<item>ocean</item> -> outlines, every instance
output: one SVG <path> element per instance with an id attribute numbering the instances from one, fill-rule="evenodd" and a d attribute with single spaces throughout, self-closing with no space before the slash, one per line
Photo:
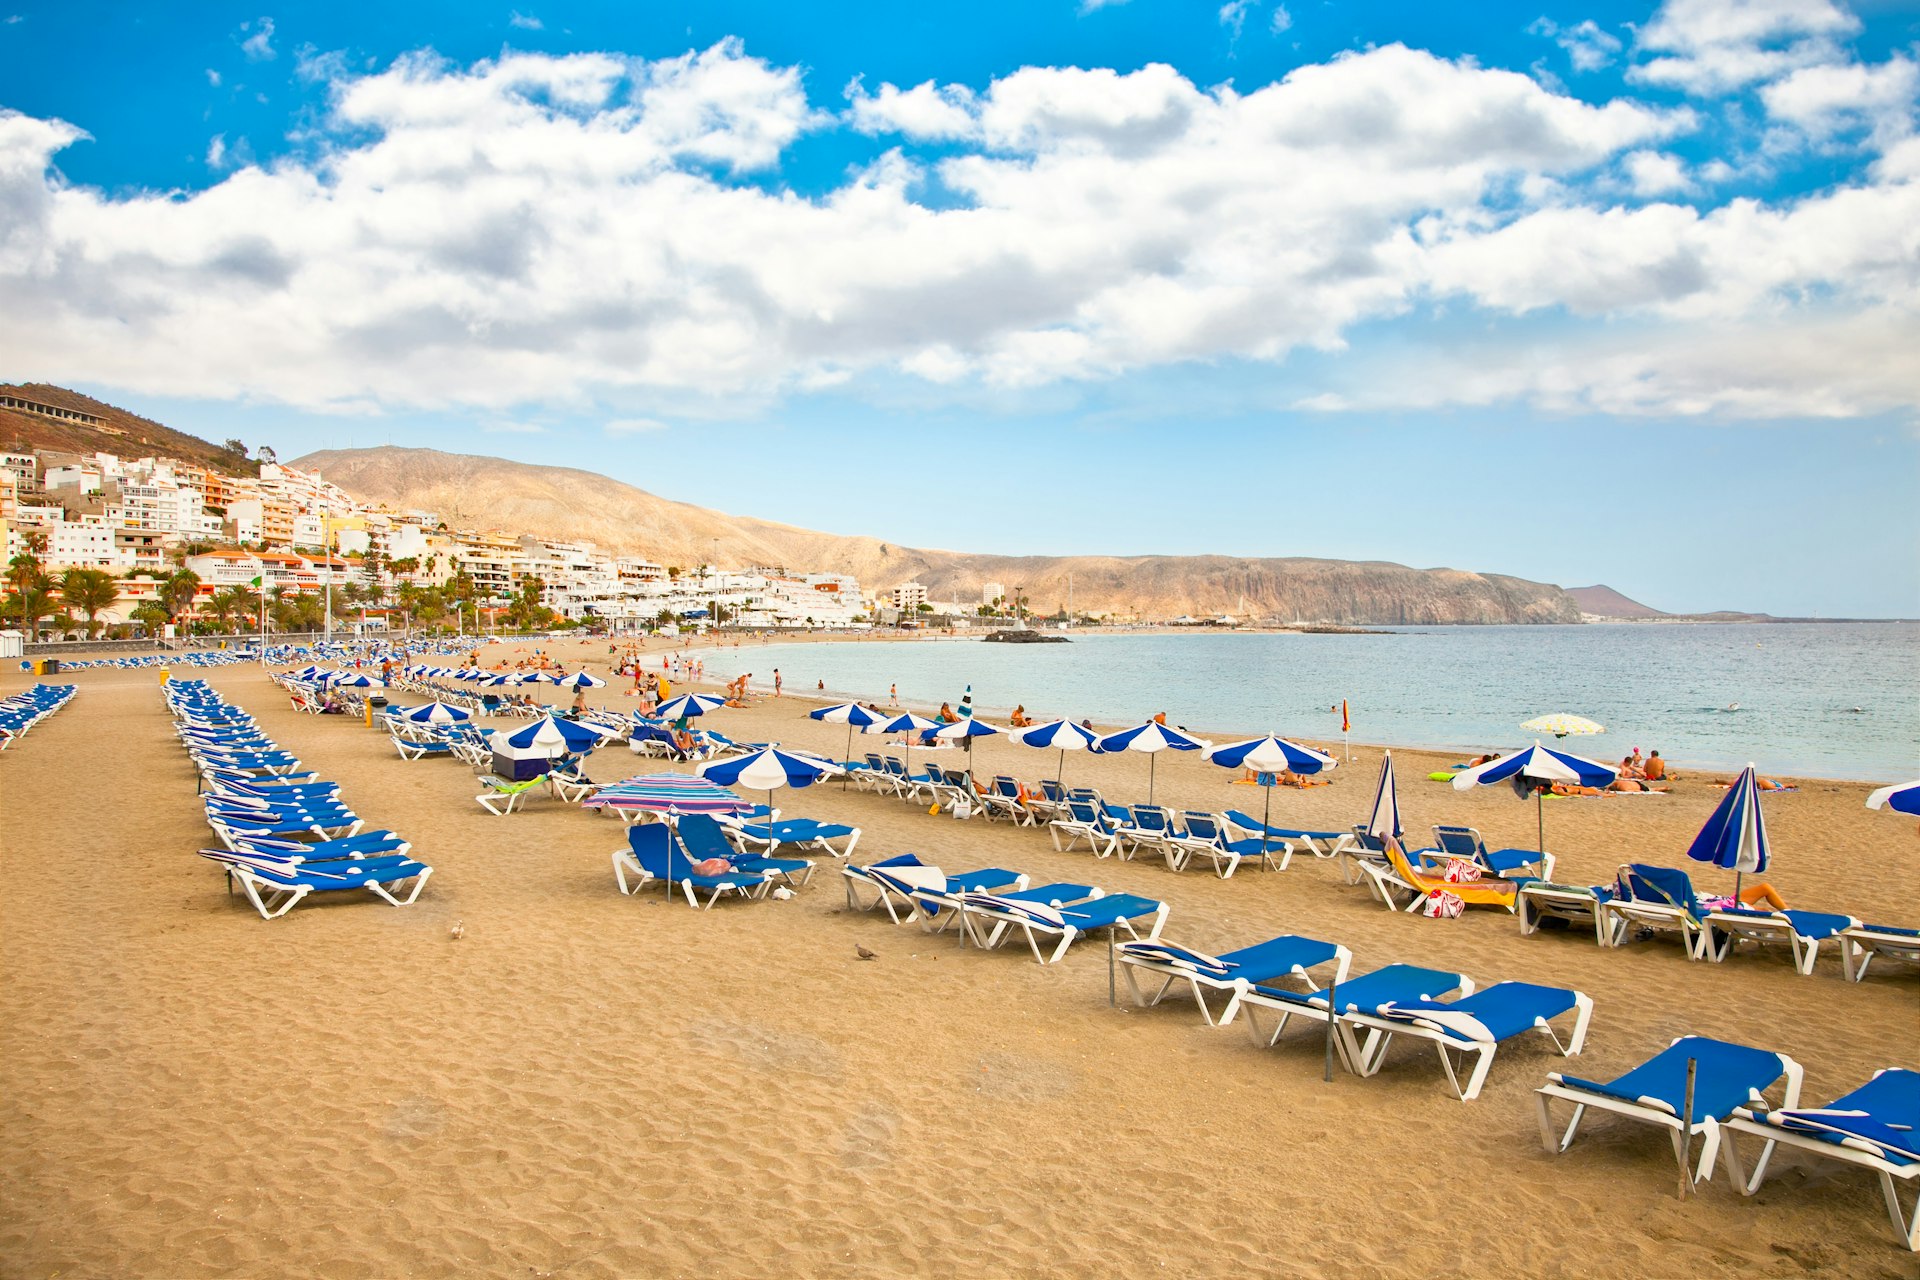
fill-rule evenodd
<path id="1" fill-rule="evenodd" d="M 776 644 L 706 652 L 708 673 L 728 678 L 752 670 L 756 686 L 768 686 L 777 666 L 789 691 L 885 701 L 890 683 L 912 707 L 958 704 L 968 683 L 981 714 L 1000 719 L 1018 703 L 1037 718 L 1090 718 L 1099 723 L 1136 723 L 1155 713 L 1219 740 L 1268 732 L 1323 745 L 1340 739 L 1339 702 L 1349 702 L 1354 742 L 1465 751 L 1523 746 L 1532 739 L 1519 723 L 1545 713 L 1567 711 L 1604 723 L 1608 732 L 1558 744 L 1595 760 L 1616 761 L 1634 747 L 1657 749 L 1678 767 L 1734 769 L 1753 761 L 1765 773 L 1890 782 L 1920 777 L 1920 623 L 1754 624 L 1403 627 L 1365 636 L 1269 633 L 1100 635 L 1075 631 L 1070 644 L 1010 646 L 965 639 Z"/>

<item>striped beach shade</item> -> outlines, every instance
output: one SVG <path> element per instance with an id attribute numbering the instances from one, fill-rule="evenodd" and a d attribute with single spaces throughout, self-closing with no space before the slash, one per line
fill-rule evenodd
<path id="1" fill-rule="evenodd" d="M 1868 796 L 1865 807 L 1876 810 L 1886 808 L 1896 812 L 1912 815 L 1920 815 L 1920 780 L 1912 782 L 1892 785 L 1878 789 Z"/>
<path id="2" fill-rule="evenodd" d="M 443 725 L 470 721 L 471 713 L 465 709 L 435 701 L 424 705 L 396 710 L 390 713 L 401 719 L 414 723 Z"/>
<path id="3" fill-rule="evenodd" d="M 1454 789 L 1467 790 L 1476 785 L 1510 784 L 1523 799 L 1531 792 L 1536 798 L 1539 851 L 1544 852 L 1544 794 L 1554 783 L 1605 789 L 1617 776 L 1617 770 L 1602 763 L 1544 747 L 1536 741 L 1532 747 L 1458 773 L 1451 779 Z"/>
<path id="4" fill-rule="evenodd" d="M 887 718 L 883 713 L 872 710 L 856 702 L 849 702 L 818 708 L 808 713 L 810 718 L 827 723 L 846 724 L 848 728 L 845 752 L 847 758 L 851 760 L 851 740 L 855 728 L 864 729 L 881 722 Z M 843 790 L 847 780 L 843 778 Z"/>
<path id="5" fill-rule="evenodd" d="M 655 713 L 659 718 L 670 721 L 686 717 L 696 717 L 725 707 L 727 701 L 719 696 L 700 694 L 686 694 L 658 705 Z"/>
<path id="6" fill-rule="evenodd" d="M 868 734 L 880 734 L 901 733 L 906 735 L 904 750 L 906 771 L 911 775 L 911 752 L 914 739 L 940 727 L 936 722 L 908 711 L 869 726 L 863 731 Z"/>
<path id="7" fill-rule="evenodd" d="M 1338 765 L 1334 758 L 1308 747 L 1271 735 L 1208 749 L 1205 758 L 1215 765 L 1227 768 L 1243 768 L 1255 771 L 1263 790 L 1262 851 L 1264 861 L 1270 824 L 1272 791 L 1279 773 L 1313 774 Z"/>
<path id="8" fill-rule="evenodd" d="M 1055 774 L 1064 775 L 1064 758 L 1066 751 L 1091 750 L 1099 738 L 1093 731 L 1066 720 L 1060 719 L 1034 726 L 1008 730 L 1009 738 L 1020 745 L 1042 749 L 1053 749 L 1060 752 Z"/>
<path id="9" fill-rule="evenodd" d="M 1397 794 L 1391 750 L 1384 754 L 1376 795 L 1365 826 L 1367 833 L 1383 840 L 1389 837 L 1397 839 L 1404 834 L 1397 802 Z"/>
<path id="10" fill-rule="evenodd" d="M 670 816 L 691 813 L 737 813 L 752 806 L 732 791 L 707 778 L 682 774 L 666 773 L 632 777 L 603 787 L 582 802 L 582 807 L 599 807 L 658 813 Z"/>
<path id="11" fill-rule="evenodd" d="M 768 792 L 770 809 L 772 789 L 782 787 L 805 788 L 824 778 L 840 774 L 843 770 L 838 766 L 823 760 L 799 756 L 770 747 L 750 754 L 696 765 L 695 774 L 722 786 L 762 790 Z"/>
<path id="12" fill-rule="evenodd" d="M 1736 872 L 1735 896 L 1737 901 L 1742 874 L 1763 872 L 1769 864 L 1770 852 L 1754 765 L 1750 763 L 1728 789 L 1687 850 L 1689 859 L 1710 863 Z"/>
<path id="13" fill-rule="evenodd" d="M 368 688 L 385 687 L 384 682 L 375 677 L 359 672 L 339 674 L 331 683 L 335 687 Z"/>
<path id="14" fill-rule="evenodd" d="M 584 671 L 582 671 L 555 681 L 557 686 L 577 690 L 591 688 L 606 687 L 606 681 L 592 676 Z"/>
<path id="15" fill-rule="evenodd" d="M 1099 738 L 1096 744 L 1101 752 L 1135 751 L 1150 754 L 1149 805 L 1153 802 L 1157 755 L 1161 750 L 1203 751 L 1212 747 L 1211 743 L 1155 721 L 1150 721 L 1141 725 Z"/>
<path id="16" fill-rule="evenodd" d="M 589 723 L 569 721 L 547 715 L 514 732 L 499 731 L 494 734 L 494 741 L 520 752 L 534 750 L 546 752 L 550 756 L 565 754 L 581 754 L 590 752 L 611 736 L 611 731 Z"/>

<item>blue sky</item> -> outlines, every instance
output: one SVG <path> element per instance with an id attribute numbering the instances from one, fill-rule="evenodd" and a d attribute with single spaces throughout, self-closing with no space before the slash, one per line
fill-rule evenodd
<path id="1" fill-rule="evenodd" d="M 738 3 L 544 6 L 272 4 L 155 13 L 113 3 L 0 4 L 0 378 L 70 384 L 199 434 L 303 450 L 393 442 L 588 467 L 702 505 L 911 544 L 1016 553 L 1185 552 L 1373 558 L 1609 585 L 1664 609 L 1754 608 L 1785 614 L 1920 616 L 1920 267 L 1920 2 L 1669 0 L 1662 4 L 992 3 L 809 7 Z"/>

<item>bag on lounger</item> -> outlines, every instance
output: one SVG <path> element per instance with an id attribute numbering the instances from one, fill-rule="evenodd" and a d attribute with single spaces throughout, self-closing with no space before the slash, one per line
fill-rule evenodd
<path id="1" fill-rule="evenodd" d="M 1465 903 L 1458 895 L 1444 891 L 1439 891 L 1428 896 L 1421 911 L 1425 916 L 1435 918 L 1457 918 L 1463 914 Z"/>

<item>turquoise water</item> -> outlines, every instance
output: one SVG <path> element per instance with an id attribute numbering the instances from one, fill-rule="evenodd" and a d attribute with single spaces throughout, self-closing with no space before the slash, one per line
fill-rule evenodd
<path id="1" fill-rule="evenodd" d="M 1563 743 L 1578 754 L 1615 762 L 1635 744 L 1684 766 L 1730 768 L 1754 761 L 1767 773 L 1898 782 L 1920 776 L 1920 624 L 1692 624 L 1401 628 L 1375 635 L 1232 634 L 1076 635 L 1070 645 L 1008 646 L 961 640 L 772 645 L 708 653 L 708 670 L 729 677 L 750 670 L 760 686 L 780 667 L 787 691 L 813 694 L 822 680 L 831 694 L 883 701 L 894 682 L 904 703 L 924 707 L 958 699 L 969 682 L 981 712 L 993 719 L 1022 702 L 1032 715 L 1125 723 L 1165 710 L 1170 722 L 1218 737 L 1270 732 L 1322 743 L 1339 738 L 1338 701 L 1351 703 L 1354 741 L 1452 749 L 1519 746 L 1532 739 L 1518 724 L 1547 712 L 1570 711 L 1607 725 L 1608 733 Z"/>

